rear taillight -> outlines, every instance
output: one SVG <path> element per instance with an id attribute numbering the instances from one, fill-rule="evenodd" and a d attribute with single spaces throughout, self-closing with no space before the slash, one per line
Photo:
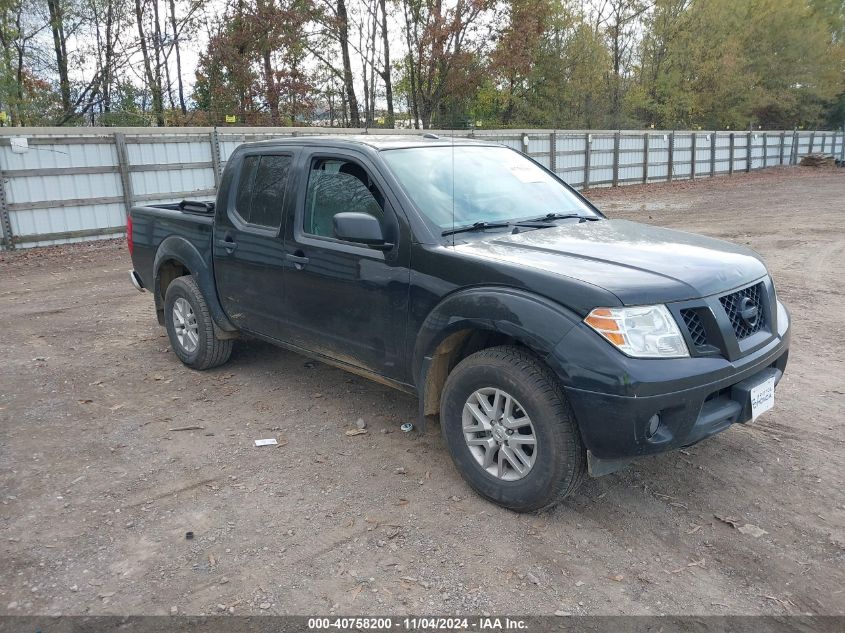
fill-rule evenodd
<path id="1" fill-rule="evenodd" d="M 127 244 L 128 250 L 131 256 L 133 253 L 133 246 L 134 248 L 133 239 L 133 227 L 132 220 L 131 216 L 127 216 Z"/>

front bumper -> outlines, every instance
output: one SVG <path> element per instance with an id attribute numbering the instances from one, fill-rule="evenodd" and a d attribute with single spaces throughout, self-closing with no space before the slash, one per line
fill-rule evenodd
<path id="1" fill-rule="evenodd" d="M 749 389 L 772 375 L 778 383 L 786 367 L 790 337 L 789 318 L 784 308 L 779 306 L 781 313 L 776 334 L 765 345 L 733 361 L 718 357 L 649 360 L 628 358 L 606 344 L 584 326 L 575 328 L 561 341 L 548 360 L 560 376 L 579 425 L 583 441 L 588 451 L 591 475 L 600 475 L 612 472 L 634 458 L 687 446 L 726 429 L 732 424 L 751 420 Z M 657 432 L 650 434 L 649 421 L 658 414 L 660 422 Z"/>

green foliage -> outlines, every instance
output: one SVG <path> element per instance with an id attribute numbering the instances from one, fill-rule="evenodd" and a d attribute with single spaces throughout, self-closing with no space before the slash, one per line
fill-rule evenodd
<path id="1" fill-rule="evenodd" d="M 278 125 L 283 117 L 288 123 L 297 122 L 310 107 L 315 88 L 304 61 L 306 54 L 304 24 L 313 18 L 315 9 L 311 0 L 256 0 L 239 2 L 231 15 L 224 15 L 217 24 L 218 30 L 211 38 L 197 68 L 193 97 L 199 109 L 207 112 L 210 123 L 223 124 L 227 115 L 237 115 L 239 122 L 262 122 L 260 115 L 266 113 L 268 123 Z"/>
<path id="2" fill-rule="evenodd" d="M 107 127 L 114 127 L 137 126 L 141 127 L 152 126 L 156 120 L 151 112 L 144 112 L 142 105 L 146 96 L 149 101 L 149 96 L 131 82 L 125 81 L 120 81 L 113 87 L 111 95 L 111 110 L 100 115 L 98 124 Z"/>
<path id="3" fill-rule="evenodd" d="M 750 124 L 770 128 L 814 127 L 829 123 L 841 125 L 845 109 L 845 4 L 839 0 L 655 0 L 647 13 L 637 14 L 642 5 L 635 0 L 609 0 L 611 18 L 603 21 L 575 9 L 575 4 L 555 4 L 547 0 L 543 33 L 537 38 L 532 37 L 532 22 L 522 38 L 516 55 L 507 28 L 490 58 L 490 79 L 480 87 L 472 110 L 477 116 L 500 125 L 571 128 L 620 127 L 693 128 L 747 128 Z M 613 16 L 638 15 L 638 29 L 616 30 Z M 632 44 L 624 38 L 638 37 L 636 52 L 627 63 L 618 52 Z M 518 15 L 527 0 L 509 0 L 513 17 Z M 621 112 L 613 112 L 613 99 L 620 99 Z M 537 13 L 536 2 L 529 2 Z"/>
<path id="4" fill-rule="evenodd" d="M 523 107 L 532 125 L 551 127 L 593 128 L 606 126 L 610 116 L 610 97 L 607 80 L 613 68 L 610 53 L 598 33 L 577 17 L 562 15 L 558 21 L 558 27 L 545 42 L 530 80 L 533 89 L 528 94 Z"/>

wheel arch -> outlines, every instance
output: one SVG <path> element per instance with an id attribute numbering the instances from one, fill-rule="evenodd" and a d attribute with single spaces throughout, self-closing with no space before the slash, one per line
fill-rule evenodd
<path id="1" fill-rule="evenodd" d="M 480 350 L 498 345 L 513 344 L 524 346 L 544 361 L 561 340 L 580 320 L 575 313 L 543 297 L 521 290 L 493 286 L 472 288 L 454 293 L 443 299 L 428 315 L 420 329 L 414 349 L 413 377 L 419 397 L 421 417 L 438 414 L 441 396 L 449 372 L 460 360 Z"/>
<path id="2" fill-rule="evenodd" d="M 190 275 L 194 278 L 207 303 L 215 326 L 223 332 L 236 332 L 237 328 L 229 321 L 218 299 L 213 272 L 205 258 L 194 245 L 184 238 L 177 236 L 171 236 L 162 241 L 156 253 L 153 267 L 154 271 L 153 291 L 159 324 L 164 324 L 164 298 L 169 284 L 179 276 Z"/>

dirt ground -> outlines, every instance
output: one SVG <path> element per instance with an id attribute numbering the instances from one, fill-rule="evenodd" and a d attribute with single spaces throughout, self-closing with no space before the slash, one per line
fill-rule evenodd
<path id="1" fill-rule="evenodd" d="M 170 613 L 383 614 L 515 613 L 520 614 L 845 614 L 845 351 L 842 318 L 845 308 L 845 171 L 798 168 L 684 183 L 594 191 L 590 195 L 607 214 L 711 235 L 748 245 L 763 254 L 793 318 L 793 347 L 774 410 L 747 426 L 737 427 L 684 451 L 648 458 L 614 475 L 589 481 L 568 502 L 542 515 L 516 515 L 477 498 L 454 470 L 435 424 L 424 436 L 399 432 L 399 424 L 413 420 L 417 402 L 406 395 L 260 342 L 239 342 L 229 365 L 200 374 L 180 365 L 155 319 L 152 297 L 135 291 L 128 281 L 129 257 L 122 243 L 112 241 L 0 255 L 0 614 L 166 614 Z M 255 448 L 253 439 L 277 437 L 280 446 Z M 346 436 L 360 417 L 367 423 L 367 434 Z"/>

